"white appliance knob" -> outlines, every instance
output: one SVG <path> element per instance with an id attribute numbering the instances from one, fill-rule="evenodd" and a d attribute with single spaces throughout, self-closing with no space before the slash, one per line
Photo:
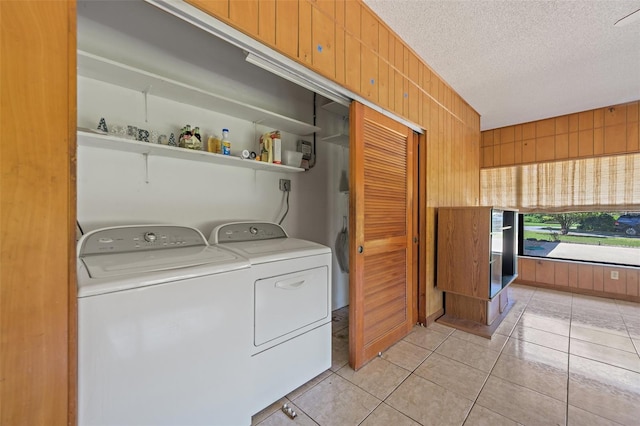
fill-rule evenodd
<path id="1" fill-rule="evenodd" d="M 152 232 L 146 232 L 144 235 L 145 242 L 146 241 L 152 243 L 156 241 L 157 240 L 157 236 Z"/>
<path id="2" fill-rule="evenodd" d="M 251 226 L 250 229 L 250 233 L 254 235 L 256 235 L 258 232 L 258 228 L 257 228 L 253 226 Z"/>

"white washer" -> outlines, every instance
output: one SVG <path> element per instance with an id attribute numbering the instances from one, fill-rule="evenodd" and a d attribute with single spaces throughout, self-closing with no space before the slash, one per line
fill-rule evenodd
<path id="1" fill-rule="evenodd" d="M 216 244 L 249 259 L 251 266 L 250 272 L 253 295 L 253 342 L 251 350 L 252 394 L 251 410 L 254 414 L 329 368 L 331 364 L 331 248 L 313 242 L 288 237 L 284 229 L 275 223 L 253 222 L 239 222 L 221 225 L 215 228 L 209 239 L 210 244 Z"/>
<path id="2" fill-rule="evenodd" d="M 249 369 L 251 333 L 251 287 L 248 261 L 235 253 L 209 246 L 200 231 L 189 227 L 145 225 L 107 228 L 91 232 L 81 238 L 78 244 L 78 328 L 79 334 L 78 381 L 78 424 L 86 425 L 249 425 L 251 414 L 246 407 L 249 401 L 246 390 L 251 378 L 245 373 Z"/>

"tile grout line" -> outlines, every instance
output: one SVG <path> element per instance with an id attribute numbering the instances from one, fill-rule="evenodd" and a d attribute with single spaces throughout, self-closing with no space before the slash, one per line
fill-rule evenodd
<path id="1" fill-rule="evenodd" d="M 394 410 L 420 424 L 417 420 L 412 418 L 405 413 L 399 411 L 385 402 L 420 366 L 429 356 L 435 352 L 435 351 L 444 341 L 438 344 L 434 350 L 427 349 L 409 342 L 406 342 L 416 346 L 431 351 L 431 353 L 416 367 L 412 370 L 407 369 L 383 358 L 380 358 L 391 364 L 410 372 L 397 386 L 396 385 L 393 389 L 384 399 L 380 399 L 365 389 L 345 378 L 338 374 L 338 370 L 348 365 L 348 363 L 344 365 L 337 370 L 332 372 L 332 376 L 334 374 L 343 379 L 369 395 L 380 401 L 373 410 L 371 410 L 359 424 L 360 425 L 370 417 L 377 408 L 384 403 Z M 315 422 L 316 421 L 307 414 L 308 417 Z M 448 338 L 452 333 L 449 333 L 446 338 Z M 321 381 L 324 382 L 329 376 Z"/>
<path id="2" fill-rule="evenodd" d="M 407 369 L 384 358 L 383 359 L 391 364 L 401 368 L 409 372 L 409 373 L 399 384 L 394 387 L 384 399 L 379 399 L 380 402 L 367 414 L 359 424 L 365 422 L 383 403 L 392 410 L 420 424 L 418 420 L 414 419 L 406 413 L 395 408 L 386 402 L 397 389 L 405 383 L 411 375 L 415 375 L 420 378 L 424 379 L 441 387 L 438 383 L 436 383 L 417 375 L 415 372 L 452 336 L 459 338 L 454 336 L 455 330 L 451 332 L 447 333 L 446 338 L 432 349 L 426 348 L 411 342 L 406 342 L 413 346 L 431 351 L 416 367 L 411 370 Z M 476 397 L 472 402 L 471 406 L 464 419 L 463 424 L 467 422 L 470 414 L 477 403 L 480 395 L 484 389 L 496 366 L 498 361 L 503 354 L 506 345 L 512 337 L 518 340 L 513 334 L 530 304 L 534 299 L 537 289 L 526 299 L 525 306 L 519 314 L 515 322 L 514 326 L 511 330 L 504 345 L 498 350 L 498 355 L 486 377 Z M 575 295 L 571 295 L 569 326 L 569 339 L 567 353 L 567 395 L 565 413 L 565 426 L 569 421 L 569 406 L 570 368 L 571 345 L 573 338 L 570 333 L 574 327 L 573 321 L 574 309 L 579 307 L 575 299 Z M 335 371 L 329 369 L 330 374 L 296 397 L 299 397 L 334 375 L 339 376 L 359 389 L 377 399 L 379 398 L 358 385 L 341 376 Z M 632 338 L 626 321 L 620 310 L 620 306 L 616 304 L 616 309 L 620 315 L 625 328 L 626 333 L 632 344 L 635 349 L 637 355 L 640 356 L 640 348 L 635 343 Z M 624 367 L 620 367 L 600 360 L 588 358 L 578 355 L 573 355 L 579 358 L 587 359 L 622 369 L 627 369 Z M 319 425 L 319 423 L 300 408 L 301 413 L 304 413 L 314 424 Z M 482 406 L 480 407 L 502 416 L 501 414 L 491 409 Z M 332 336 L 336 333 L 348 328 L 347 326 L 338 330 L 332 331 Z M 590 343 L 601 346 L 608 347 L 608 345 L 600 345 L 599 343 L 591 342 L 585 340 L 584 342 Z M 261 423 L 265 421 L 279 410 L 276 411 L 261 421 Z M 295 404 L 294 400 L 284 396 L 283 398 Z M 431 330 L 442 334 L 446 334 L 438 330 Z M 575 338 L 579 341 L 583 340 Z M 503 417 L 509 418 L 507 415 Z M 461 362 L 456 360 L 452 361 Z"/>
<path id="3" fill-rule="evenodd" d="M 577 354 L 571 354 L 583 359 L 586 359 L 597 362 L 626 370 L 637 373 L 640 373 L 640 371 L 633 370 L 629 368 L 612 363 L 601 359 L 597 359 L 594 357 L 590 357 Z M 635 350 L 638 357 L 640 357 L 640 353 L 633 340 L 627 326 L 624 316 L 620 310 L 619 306 L 616 302 L 616 309 L 621 318 L 623 324 L 625 328 L 626 334 Z M 604 347 L 610 349 L 628 353 L 634 353 L 625 350 L 616 348 L 606 344 L 602 344 L 595 342 L 588 341 L 577 338 L 570 337 L 570 346 L 571 344 L 571 339 L 586 343 Z M 607 331 L 600 331 L 601 333 L 608 334 L 618 337 L 625 337 L 618 334 L 610 333 L 605 332 Z M 572 324 L 573 316 L 572 314 L 570 324 L 570 335 Z"/>
<path id="4" fill-rule="evenodd" d="M 348 366 L 348 362 L 339 368 L 335 371 L 332 371 L 332 375 L 336 375 L 354 386 L 371 396 L 380 401 L 373 410 L 371 410 L 359 424 L 362 424 L 369 417 L 370 417 L 373 412 L 383 403 L 385 403 L 386 399 L 402 385 L 410 376 L 416 370 L 409 370 L 392 362 L 380 357 L 380 358 L 389 363 L 393 365 L 403 369 L 410 373 L 396 386 L 393 389 L 384 399 L 380 399 L 375 395 L 348 379 L 341 376 L 338 371 L 346 366 Z M 415 420 L 410 417 L 405 414 L 407 413 L 400 413 L 408 417 L 415 421 Z M 421 348 L 423 348 L 418 345 L 413 345 Z M 394 408 L 390 406 L 394 410 L 400 412 Z M 422 349 L 430 350 L 426 348 Z M 426 357 L 428 358 L 431 354 Z M 415 368 L 417 369 L 419 367 L 419 366 Z M 322 380 L 323 382 L 326 378 Z M 372 362 L 373 360 L 369 361 Z M 409 343 L 411 342 L 406 342 Z"/>
<path id="5" fill-rule="evenodd" d="M 415 372 L 435 351 L 441 345 L 454 333 L 450 332 L 445 339 L 432 350 L 409 342 L 406 342 L 423 349 L 429 350 L 431 353 L 421 362 L 412 370 L 404 369 L 410 373 L 396 386 L 393 389 L 370 413 L 359 423 L 359 425 L 363 423 L 379 406 L 383 404 L 387 405 L 391 408 L 396 411 L 419 424 L 422 425 L 419 421 L 411 417 L 406 413 L 401 412 L 389 404 L 386 403 L 386 401 L 403 383 L 407 381 L 412 374 L 415 374 Z M 376 396 L 361 388 L 355 384 L 354 385 L 373 396 L 377 398 Z M 405 368 L 390 361 L 384 360 L 401 368 Z M 425 331 L 428 327 L 424 326 Z"/>
<path id="6" fill-rule="evenodd" d="M 569 324 L 569 335 L 567 353 L 567 381 L 566 388 L 567 394 L 565 412 L 565 425 L 569 425 L 569 408 L 570 376 L 571 375 L 570 368 L 571 346 L 571 340 L 572 342 L 571 334 L 573 322 L 573 310 L 574 298 L 572 294 L 571 299 L 571 304 Z"/>
<path id="7" fill-rule="evenodd" d="M 385 400 L 390 397 L 392 393 L 399 388 L 401 384 L 405 382 L 411 375 L 415 375 L 420 378 L 428 381 L 438 386 L 443 387 L 436 383 L 430 381 L 420 376 L 415 373 L 427 360 L 430 356 L 434 354 L 439 347 L 444 344 L 447 339 L 452 336 L 455 331 L 455 329 L 449 332 L 444 340 L 435 346 L 433 350 L 426 348 L 422 348 L 431 351 L 431 353 L 411 371 L 409 375 L 404 379 L 402 383 L 395 388 L 394 391 L 389 394 Z M 414 421 L 422 425 L 419 421 L 410 417 L 405 413 L 401 413 L 410 418 Z M 423 328 L 428 329 L 428 327 L 426 326 Z M 431 331 L 437 332 L 435 329 Z"/>
<path id="8" fill-rule="evenodd" d="M 640 358 L 640 348 L 636 345 L 630 332 L 629 331 L 629 327 L 627 326 L 627 322 L 625 321 L 625 317 L 620 310 L 619 306 L 620 305 L 616 304 L 617 309 L 621 316 L 624 325 L 630 340 L 631 340 L 632 345 L 636 351 L 636 353 Z"/>
<path id="9" fill-rule="evenodd" d="M 635 370 L 632 370 L 626 367 L 624 367 L 604 361 L 580 355 L 574 354 L 569 354 L 575 357 L 587 360 L 608 366 L 614 368 L 627 371 L 631 373 L 640 374 L 640 372 Z"/>
<path id="10" fill-rule="evenodd" d="M 639 373 L 630 369 L 613 364 L 601 360 L 590 358 L 576 354 L 570 354 L 571 346 L 571 342 L 574 338 L 570 337 L 569 344 L 569 359 L 572 355 L 575 357 L 588 360 L 605 365 L 615 368 L 626 370 L 635 373 Z M 616 421 L 600 415 L 599 413 L 595 413 L 585 408 L 576 406 L 577 408 L 582 410 L 586 412 L 603 418 L 612 423 L 618 424 Z M 567 425 L 568 423 L 568 412 L 570 403 L 569 398 L 570 374 L 569 370 L 567 389 Z M 619 306 L 616 302 L 616 308 L 621 317 L 626 330 L 633 345 L 634 344 L 625 322 L 624 320 L 624 316 L 619 310 Z M 571 320 L 571 326 L 573 326 L 573 314 Z M 584 340 L 575 338 L 575 340 L 582 341 Z M 590 342 L 586 342 L 598 345 L 600 344 Z M 610 347 L 605 345 L 600 345 L 601 346 Z"/>
<path id="11" fill-rule="evenodd" d="M 421 423 L 415 419 L 407 415 L 407 413 L 403 413 L 397 410 L 392 406 L 386 403 L 385 401 L 405 382 L 406 382 L 409 377 L 419 368 L 435 351 L 434 349 L 423 361 L 415 368 L 412 370 L 408 370 L 405 368 L 381 357 L 379 358 L 383 359 L 389 363 L 390 363 L 409 372 L 405 378 L 396 386 L 393 389 L 385 398 L 380 400 L 380 404 L 376 405 L 376 407 L 368 414 L 366 416 L 358 425 L 360 425 L 366 421 L 373 413 L 375 411 L 383 404 L 387 405 L 392 409 L 396 411 L 406 417 L 410 419 L 419 424 L 423 424 Z M 377 399 L 379 398 L 365 389 L 362 388 L 349 380 L 345 379 L 346 380 L 350 383 L 354 384 L 353 385 Z M 410 342 L 406 342 L 408 343 L 421 348 L 424 349 L 431 350 L 418 345 L 416 345 Z M 450 335 L 450 333 L 447 337 L 447 339 Z M 407 336 L 411 334 L 410 332 Z M 425 329 L 428 327 L 424 327 Z M 399 340 L 404 341 L 404 337 L 403 340 Z"/>
<path id="12" fill-rule="evenodd" d="M 507 344 L 519 322 L 529 303 L 532 297 L 530 296 L 528 299 L 524 308 L 518 317 L 513 328 L 510 333 L 505 343 L 501 348 L 495 362 L 493 364 L 491 369 L 488 373 L 480 389 L 473 402 L 469 411 L 465 417 L 463 421 L 463 426 L 466 423 L 471 412 L 476 405 L 478 400 L 490 377 Z M 509 417 L 503 415 L 483 406 L 482 407 L 499 415 L 506 418 L 511 420 L 519 424 L 516 420 Z"/>
<path id="13" fill-rule="evenodd" d="M 583 342 L 589 344 L 619 351 L 632 354 L 636 354 L 636 349 L 634 344 L 633 346 L 633 341 L 630 337 L 629 340 L 634 350 L 632 351 L 627 350 L 614 347 L 609 344 L 592 341 L 586 340 L 576 337 L 572 339 L 575 339 L 576 341 Z M 618 335 L 612 334 L 609 335 L 618 337 L 622 338 L 626 337 Z"/>

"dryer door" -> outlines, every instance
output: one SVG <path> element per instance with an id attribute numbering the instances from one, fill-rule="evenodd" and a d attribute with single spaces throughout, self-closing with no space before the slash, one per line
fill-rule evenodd
<path id="1" fill-rule="evenodd" d="M 255 281 L 255 324 L 254 345 L 263 349 L 270 347 L 277 343 L 276 339 L 286 335 L 290 338 L 302 333 L 312 327 L 314 323 L 325 323 L 330 313 L 329 302 L 330 296 L 328 266 L 320 266 Z"/>

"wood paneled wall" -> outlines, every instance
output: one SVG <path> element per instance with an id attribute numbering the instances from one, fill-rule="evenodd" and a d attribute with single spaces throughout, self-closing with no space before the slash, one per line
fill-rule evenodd
<path id="1" fill-rule="evenodd" d="M 579 158 L 640 152 L 639 134 L 640 130 L 640 101 L 591 110 L 482 132 L 481 165 L 484 168 Z"/>
<path id="2" fill-rule="evenodd" d="M 0 288 L 0 425 L 58 425 L 75 424 L 76 342 L 75 221 L 76 51 L 75 1 L 1 1 L 0 8 L 1 53 L 2 51 L 0 124 L 2 131 L 1 157 Z"/>
<path id="3" fill-rule="evenodd" d="M 443 305 L 442 293 L 435 289 L 435 254 L 436 208 L 442 206 L 471 206 L 479 203 L 480 133 L 480 116 L 406 44 L 360 0 L 259 0 L 239 1 L 185 0 L 188 2 L 307 67 L 386 109 L 426 129 L 426 164 L 427 184 L 421 194 L 426 207 L 426 277 L 426 307 L 420 311 L 421 320 L 442 311 Z"/>
<path id="4" fill-rule="evenodd" d="M 29 61 L 6 60 L 2 62 L 2 178 L 0 305 L 1 333 L 0 386 L 0 424 L 75 424 L 75 416 L 76 302 L 74 225 L 75 217 L 75 128 L 76 112 L 75 53 L 76 47 L 75 0 L 61 1 L 0 2 L 1 40 L 3 57 L 19 58 L 29 51 Z M 422 126 L 427 134 L 427 184 L 423 195 L 427 208 L 427 271 L 429 314 L 442 309 L 442 297 L 435 292 L 435 208 L 441 205 L 474 205 L 478 203 L 478 185 L 480 124 L 478 114 L 434 72 L 361 1 L 331 0 L 188 0 L 206 11 L 295 60 L 389 110 Z"/>
<path id="5" fill-rule="evenodd" d="M 640 152 L 640 100 L 629 103 L 605 107 L 482 132 L 481 167 L 486 168 L 572 159 Z M 516 282 L 556 288 L 562 290 L 640 301 L 638 286 L 640 268 L 608 266 L 582 262 L 529 258 L 519 258 L 519 276 Z M 618 281 L 611 278 L 611 271 L 618 271 Z"/>
<path id="6" fill-rule="evenodd" d="M 568 291 L 640 302 L 640 268 L 611 266 L 598 264 L 545 259 L 519 258 L 519 276 L 516 282 L 525 284 L 538 285 L 564 291 Z M 613 278 L 617 274 L 618 279 Z"/>

